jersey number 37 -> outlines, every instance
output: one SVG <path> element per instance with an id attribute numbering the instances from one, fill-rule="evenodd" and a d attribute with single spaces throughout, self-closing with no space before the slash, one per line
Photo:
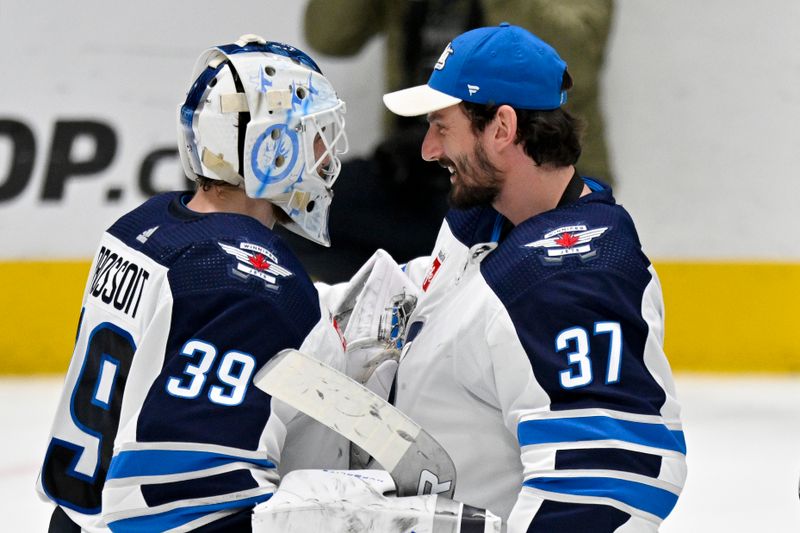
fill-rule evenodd
<path id="1" fill-rule="evenodd" d="M 557 352 L 567 351 L 567 361 L 570 367 L 559 372 L 560 385 L 566 389 L 572 389 L 587 386 L 593 382 L 592 356 L 591 352 L 589 334 L 584 328 L 576 326 L 564 330 L 557 335 L 555 344 Z M 622 359 L 622 334 L 620 322 L 595 322 L 593 330 L 593 337 L 600 335 L 609 335 L 610 339 L 607 357 L 607 369 L 605 379 L 605 384 L 611 384 L 619 382 Z"/>

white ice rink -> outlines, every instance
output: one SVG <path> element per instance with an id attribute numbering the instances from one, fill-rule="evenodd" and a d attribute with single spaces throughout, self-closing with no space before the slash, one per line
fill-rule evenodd
<path id="1" fill-rule="evenodd" d="M 661 528 L 662 532 L 800 533 L 800 501 L 798 497 L 798 480 L 800 476 L 800 377 L 729 377 L 678 375 L 677 381 L 679 397 L 683 406 L 684 424 L 688 449 L 689 475 L 685 490 L 674 511 Z M 61 385 L 60 378 L 1 378 L 0 383 L 0 420 L 3 430 L 0 477 L 0 529 L 4 532 L 46 532 L 51 507 L 37 499 L 34 488 L 36 476 L 45 450 L 50 421 Z"/>

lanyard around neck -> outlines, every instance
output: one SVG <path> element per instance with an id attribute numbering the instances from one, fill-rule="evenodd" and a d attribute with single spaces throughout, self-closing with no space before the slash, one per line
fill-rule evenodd
<path id="1" fill-rule="evenodd" d="M 567 185 L 556 207 L 561 207 L 575 202 L 581 195 L 584 186 L 584 182 L 577 172 L 575 171 L 571 179 Z"/>

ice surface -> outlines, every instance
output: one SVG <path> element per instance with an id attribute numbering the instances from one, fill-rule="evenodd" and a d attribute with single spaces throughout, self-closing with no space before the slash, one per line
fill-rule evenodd
<path id="1" fill-rule="evenodd" d="M 682 405 L 688 450 L 689 473 L 686 488 L 673 513 L 663 524 L 661 531 L 667 533 L 702 531 L 792 533 L 800 531 L 800 501 L 798 497 L 798 480 L 800 476 L 800 376 L 721 376 L 682 374 L 677 377 L 678 394 Z M 47 530 L 51 506 L 38 500 L 35 491 L 35 481 L 46 447 L 51 420 L 62 384 L 62 378 L 5 378 L 0 378 L 0 421 L 2 425 L 0 464 L 0 512 L 5 531 L 38 532 Z"/>

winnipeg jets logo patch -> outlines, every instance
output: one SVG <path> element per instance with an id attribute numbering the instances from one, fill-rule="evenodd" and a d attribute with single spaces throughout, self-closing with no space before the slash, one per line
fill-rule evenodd
<path id="1" fill-rule="evenodd" d="M 448 58 L 454 51 L 451 46 L 451 43 L 448 44 L 438 59 L 434 67 L 434 69 L 438 70 L 442 70 L 445 66 L 446 62 Z"/>
<path id="2" fill-rule="evenodd" d="M 592 248 L 592 241 L 600 237 L 609 229 L 608 227 L 590 228 L 584 225 L 572 225 L 558 228 L 545 234 L 542 239 L 526 244 L 525 247 L 534 248 L 540 248 L 546 250 L 547 260 L 560 262 L 565 256 L 576 255 L 585 260 L 595 256 L 597 251 Z"/>
<path id="3" fill-rule="evenodd" d="M 277 288 L 277 279 L 294 275 L 291 271 L 278 265 L 277 257 L 271 252 L 262 246 L 246 242 L 240 243 L 239 247 L 224 244 L 220 242 L 219 246 L 227 253 L 234 256 L 237 260 L 231 272 L 236 277 L 244 280 L 253 277 L 263 280 L 268 288 Z"/>

